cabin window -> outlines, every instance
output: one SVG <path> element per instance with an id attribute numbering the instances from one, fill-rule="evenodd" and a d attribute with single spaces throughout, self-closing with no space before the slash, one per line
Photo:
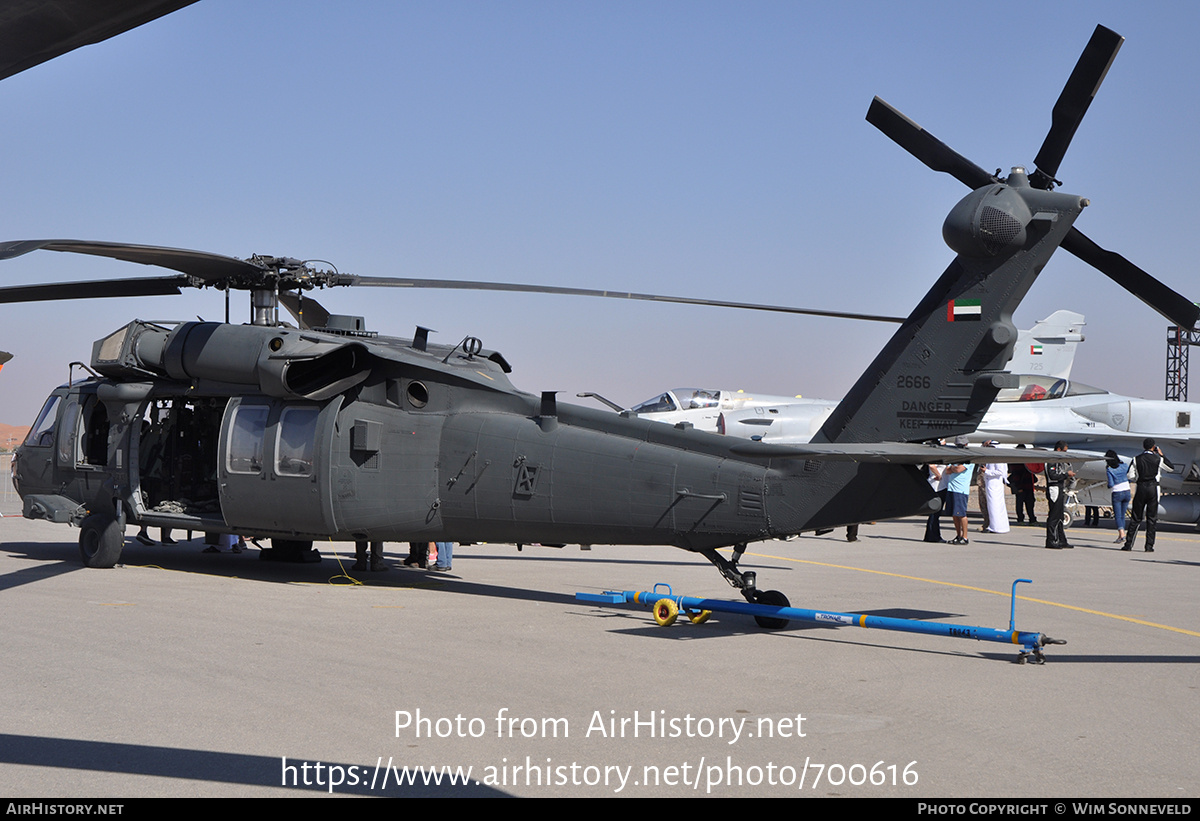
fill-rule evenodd
<path id="1" fill-rule="evenodd" d="M 316 432 L 319 409 L 314 407 L 296 407 L 283 409 L 278 427 L 278 437 L 276 449 L 276 472 L 281 476 L 311 476 L 313 472 Z"/>
<path id="2" fill-rule="evenodd" d="M 230 432 L 230 437 L 227 460 L 227 469 L 232 473 L 257 474 L 262 472 L 264 443 L 264 436 L 269 410 L 266 406 L 240 406 L 235 410 Z"/>

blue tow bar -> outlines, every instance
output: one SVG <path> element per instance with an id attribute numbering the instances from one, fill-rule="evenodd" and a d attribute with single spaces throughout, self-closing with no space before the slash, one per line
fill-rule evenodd
<path id="1" fill-rule="evenodd" d="M 1066 640 L 1057 640 L 1040 633 L 1015 630 L 1015 608 L 1017 583 L 1033 583 L 1028 578 L 1013 581 L 1010 604 L 1010 621 L 1008 630 L 849 613 L 845 613 L 713 599 L 705 599 L 673 595 L 670 586 L 664 583 L 656 584 L 653 592 L 621 591 L 606 591 L 602 594 L 576 593 L 577 600 L 600 604 L 636 603 L 652 608 L 655 621 L 663 626 L 672 625 L 681 611 L 692 623 L 703 623 L 712 612 L 727 612 L 753 616 L 761 620 L 774 620 L 773 625 L 783 627 L 789 619 L 831 627 L 852 626 L 995 642 L 1022 646 L 1016 662 L 1023 664 L 1032 659 L 1036 663 L 1044 663 L 1043 647 L 1050 644 L 1066 644 Z"/>

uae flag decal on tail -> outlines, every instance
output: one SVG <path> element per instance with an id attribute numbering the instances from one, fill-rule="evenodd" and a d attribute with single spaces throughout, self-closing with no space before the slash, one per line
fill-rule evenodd
<path id="1" fill-rule="evenodd" d="M 949 301 L 947 312 L 947 321 L 953 322 L 972 321 L 980 321 L 982 312 L 980 299 L 957 299 Z"/>

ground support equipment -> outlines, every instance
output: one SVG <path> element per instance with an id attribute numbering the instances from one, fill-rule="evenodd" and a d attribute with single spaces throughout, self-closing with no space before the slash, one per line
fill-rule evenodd
<path id="1" fill-rule="evenodd" d="M 705 622 L 712 612 L 726 612 L 754 616 L 758 621 L 767 620 L 786 626 L 788 619 L 829 627 L 852 626 L 995 642 L 1022 646 L 1015 662 L 1023 664 L 1030 660 L 1038 664 L 1045 663 L 1043 647 L 1052 644 L 1066 644 L 1065 640 L 1053 639 L 1041 633 L 1015 630 L 1015 592 L 1018 583 L 1032 583 L 1027 578 L 1013 581 L 1010 603 L 1010 621 L 1008 630 L 849 613 L 845 613 L 715 599 L 705 599 L 674 595 L 669 585 L 663 583 L 655 584 L 653 592 L 625 591 L 606 591 L 602 594 L 576 593 L 577 600 L 600 604 L 640 604 L 651 608 L 656 622 L 662 626 L 670 626 L 681 611 L 693 623 Z"/>

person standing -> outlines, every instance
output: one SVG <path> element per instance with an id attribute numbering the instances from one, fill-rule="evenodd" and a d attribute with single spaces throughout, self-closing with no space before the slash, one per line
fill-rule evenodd
<path id="1" fill-rule="evenodd" d="M 949 477 L 945 472 L 945 468 L 931 463 L 928 467 L 928 481 L 937 498 L 937 508 L 928 516 L 924 541 L 931 543 L 944 543 L 940 530 L 940 518 L 947 502 L 947 482 Z"/>
<path id="2" fill-rule="evenodd" d="M 417 567 L 423 569 L 427 567 L 429 548 L 432 543 L 428 542 L 409 542 L 409 553 L 407 557 L 403 562 L 404 567 Z"/>
<path id="3" fill-rule="evenodd" d="M 953 464 L 944 469 L 949 478 L 947 482 L 947 501 L 955 527 L 956 537 L 948 543 L 956 545 L 969 545 L 967 515 L 969 496 L 975 464 L 967 463 L 965 464 Z M 956 446 L 965 448 L 967 443 L 966 436 L 959 436 L 955 442 Z"/>
<path id="4" fill-rule="evenodd" d="M 1027 514 L 1030 524 L 1037 524 L 1037 519 L 1034 512 L 1035 502 L 1036 475 L 1027 465 L 1019 463 L 1009 464 L 1009 486 L 1013 493 L 1017 519 L 1018 524 L 1024 524 Z M 1018 444 L 1017 449 L 1025 449 L 1025 444 Z"/>
<path id="5" fill-rule="evenodd" d="M 1105 454 L 1107 465 L 1107 484 L 1110 489 L 1113 512 L 1118 531 L 1115 543 L 1124 543 L 1126 534 L 1125 530 L 1126 516 L 1131 500 L 1131 487 L 1128 477 L 1129 466 L 1123 462 L 1115 451 L 1110 449 Z"/>
<path id="6" fill-rule="evenodd" d="M 383 541 L 373 541 L 357 540 L 356 545 L 356 563 L 352 566 L 354 570 L 369 570 L 375 572 L 381 572 L 389 569 L 383 557 Z"/>
<path id="7" fill-rule="evenodd" d="M 991 533 L 1000 534 L 1008 533 L 1010 529 L 1005 499 L 1004 485 L 1008 474 L 1005 466 L 999 463 L 986 463 L 983 468 L 983 483 L 987 515 L 986 531 Z M 997 441 L 991 440 L 985 443 L 985 447 L 995 447 Z"/>
<path id="8" fill-rule="evenodd" d="M 443 572 L 452 570 L 452 542 L 435 542 L 436 552 L 436 558 L 435 563 L 428 568 L 429 570 Z"/>
<path id="9" fill-rule="evenodd" d="M 1068 549 L 1074 547 L 1067 542 L 1064 530 L 1064 518 L 1066 498 L 1066 485 L 1075 475 L 1068 462 L 1045 463 L 1045 470 L 1049 508 L 1046 524 L 1046 549 Z M 1067 451 L 1067 443 L 1061 440 L 1055 446 L 1054 451 Z"/>
<path id="10" fill-rule="evenodd" d="M 1144 452 L 1135 457 L 1128 470 L 1128 478 L 1134 487 L 1131 511 L 1131 519 L 1122 551 L 1131 551 L 1142 519 L 1146 519 L 1146 533 L 1145 552 L 1154 552 L 1159 494 L 1159 482 L 1164 464 L 1169 468 L 1173 467 L 1166 459 L 1153 438 L 1148 438 L 1143 441 Z"/>

